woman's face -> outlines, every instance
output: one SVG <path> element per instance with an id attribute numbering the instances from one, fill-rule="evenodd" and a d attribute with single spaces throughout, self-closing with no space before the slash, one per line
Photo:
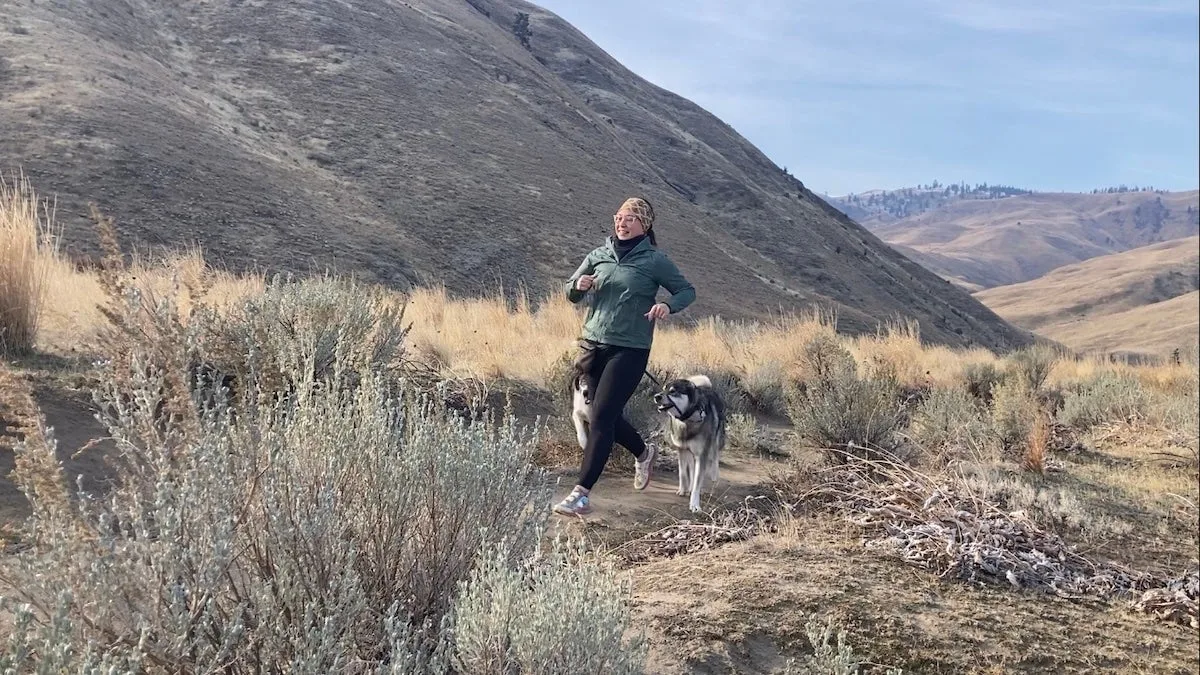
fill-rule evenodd
<path id="1" fill-rule="evenodd" d="M 623 240 L 631 239 L 645 234 L 644 226 L 640 218 L 629 210 L 620 210 L 614 217 L 614 230 L 618 239 Z"/>

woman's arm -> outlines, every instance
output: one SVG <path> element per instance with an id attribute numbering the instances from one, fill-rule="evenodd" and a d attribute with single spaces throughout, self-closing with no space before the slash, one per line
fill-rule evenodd
<path id="1" fill-rule="evenodd" d="M 578 303 L 585 297 L 586 292 L 578 289 L 576 283 L 581 276 L 590 275 L 594 272 L 593 254 L 589 252 L 585 259 L 579 267 L 571 276 L 565 285 L 564 289 L 568 300 L 572 303 Z"/>
<path id="2" fill-rule="evenodd" d="M 672 314 L 679 313 L 688 307 L 695 299 L 696 295 L 694 287 L 687 280 L 670 258 L 662 254 L 659 259 L 659 268 L 658 273 L 659 285 L 666 289 L 672 295 L 664 301 Z"/>

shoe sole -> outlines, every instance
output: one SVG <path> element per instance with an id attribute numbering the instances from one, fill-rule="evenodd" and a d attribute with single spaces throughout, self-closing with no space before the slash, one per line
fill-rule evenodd
<path id="1" fill-rule="evenodd" d="M 591 506 L 584 509 L 578 509 L 572 510 L 570 509 L 554 507 L 552 512 L 562 515 L 586 515 L 592 512 Z"/>

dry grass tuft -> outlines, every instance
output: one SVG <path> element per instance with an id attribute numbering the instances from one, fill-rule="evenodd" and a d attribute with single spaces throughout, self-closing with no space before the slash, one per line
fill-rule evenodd
<path id="1" fill-rule="evenodd" d="M 1045 474 L 1051 439 L 1051 427 L 1048 415 L 1040 412 L 1031 425 L 1022 460 L 1022 469 L 1039 474 Z"/>
<path id="2" fill-rule="evenodd" d="M 57 248 L 58 239 L 53 230 L 54 215 L 52 208 L 41 202 L 23 174 L 9 179 L 0 176 L 0 355 L 16 355 L 31 351 L 36 340 L 52 271 L 60 264 Z"/>

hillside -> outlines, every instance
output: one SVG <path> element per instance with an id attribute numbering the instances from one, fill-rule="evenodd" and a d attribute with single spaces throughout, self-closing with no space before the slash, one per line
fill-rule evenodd
<path id="1" fill-rule="evenodd" d="M 975 296 L 1010 321 L 1078 350 L 1123 351 L 1164 353 L 1193 344 L 1200 335 L 1200 238 L 1194 236 L 1091 259 L 1082 263 L 1061 267 L 1040 278 L 1027 282 L 980 291 Z"/>
<path id="2" fill-rule="evenodd" d="M 884 240 L 928 268 L 973 290 L 1017 283 L 1037 278 L 1056 268 L 1105 255 L 1200 233 L 1200 190 L 1166 193 L 1145 191 L 1090 194 L 1062 193 L 1035 193 L 992 199 L 958 199 L 912 216 L 896 219 L 883 215 L 869 215 L 859 221 Z"/>
<path id="3" fill-rule="evenodd" d="M 272 3 L 236 0 L 174 3 L 128 0 L 57 3 L 5 2 L 0 17 L 0 170 L 23 169 L 39 192 L 55 197 L 70 253 L 79 256 L 98 250 L 87 202 L 115 218 L 127 246 L 174 246 L 197 242 L 213 260 L 233 270 L 334 271 L 400 288 L 443 283 L 456 295 L 526 287 L 536 294 L 554 289 L 610 229 L 609 216 L 627 194 L 642 193 L 656 203 L 660 240 L 697 286 L 699 298 L 690 317 L 756 318 L 820 304 L 836 308 L 842 330 L 861 333 L 899 315 L 919 320 L 924 338 L 1005 349 L 1029 339 L 961 290 L 905 258 L 810 192 L 724 123 L 690 102 L 637 77 L 557 16 L 516 0 L 441 0 Z M 529 14 L 527 47 L 512 30 L 518 10 Z"/>

